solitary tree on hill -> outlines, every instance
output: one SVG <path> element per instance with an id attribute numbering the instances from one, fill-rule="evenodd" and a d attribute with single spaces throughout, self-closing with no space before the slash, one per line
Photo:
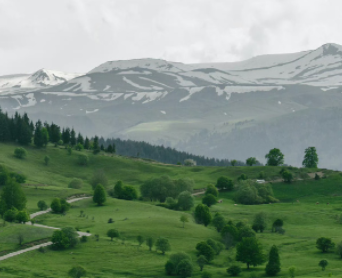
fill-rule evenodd
<path id="1" fill-rule="evenodd" d="M 320 237 L 322 238 L 318 238 L 316 242 L 316 247 L 322 251 L 324 253 L 328 252 L 329 250 L 330 249 L 334 247 L 335 245 L 330 238 Z"/>
<path id="2" fill-rule="evenodd" d="M 307 168 L 317 168 L 318 162 L 319 161 L 317 153 L 315 147 L 308 147 L 305 151 L 304 159 L 302 163 L 303 166 Z"/>
<path id="3" fill-rule="evenodd" d="M 155 245 L 156 245 L 157 252 L 159 249 L 162 253 L 164 255 L 166 251 L 170 251 L 171 249 L 170 243 L 169 243 L 168 239 L 162 237 L 158 238 Z"/>
<path id="4" fill-rule="evenodd" d="M 271 149 L 268 154 L 265 155 L 265 157 L 267 160 L 267 165 L 270 166 L 278 166 L 283 164 L 284 162 L 284 156 L 280 150 L 276 148 L 272 149 Z"/>
<path id="5" fill-rule="evenodd" d="M 106 199 L 106 194 L 104 188 L 101 184 L 98 184 L 95 189 L 94 192 L 93 201 L 99 205 L 97 206 L 101 206 L 105 203 Z"/>
<path id="6" fill-rule="evenodd" d="M 328 264 L 328 261 L 326 260 L 322 260 L 319 262 L 319 265 L 322 269 L 323 272 Z"/>
<path id="7" fill-rule="evenodd" d="M 246 160 L 246 164 L 249 166 L 254 166 L 252 165 L 257 164 L 258 161 L 257 160 L 255 157 L 251 157 Z"/>

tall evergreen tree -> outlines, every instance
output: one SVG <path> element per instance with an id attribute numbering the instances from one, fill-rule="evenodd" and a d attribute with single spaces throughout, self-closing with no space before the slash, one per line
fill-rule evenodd
<path id="1" fill-rule="evenodd" d="M 98 184 L 95 189 L 94 191 L 93 200 L 96 203 L 100 206 L 103 205 L 106 200 L 106 193 L 103 186 L 100 184 Z"/>
<path id="2" fill-rule="evenodd" d="M 98 136 L 96 136 L 94 137 L 93 146 L 94 151 L 95 150 L 99 149 L 99 140 Z"/>
<path id="3" fill-rule="evenodd" d="M 31 143 L 32 137 L 32 131 L 28 123 L 23 122 L 21 128 L 21 132 L 19 137 L 18 142 L 23 145 L 27 145 Z"/>
<path id="4" fill-rule="evenodd" d="M 70 142 L 71 146 L 75 146 L 76 144 L 76 133 L 74 129 L 72 128 L 70 135 Z"/>
<path id="5" fill-rule="evenodd" d="M 70 129 L 68 128 L 64 129 L 63 128 L 62 137 L 63 143 L 66 145 L 70 143 Z"/>
<path id="6" fill-rule="evenodd" d="M 278 249 L 274 244 L 271 248 L 269 255 L 269 260 L 266 266 L 266 274 L 270 276 L 274 276 L 278 274 L 280 271 L 281 270 L 280 265 L 280 260 L 279 256 Z"/>
<path id="7" fill-rule="evenodd" d="M 60 127 L 57 125 L 53 123 L 52 123 L 50 127 L 49 137 L 51 142 L 56 144 L 61 138 L 61 134 Z"/>
<path id="8" fill-rule="evenodd" d="M 42 131 L 42 124 L 40 120 L 38 120 L 35 127 L 34 140 L 34 145 L 39 148 L 41 148 L 44 144 L 44 135 Z"/>
<path id="9" fill-rule="evenodd" d="M 43 146 L 47 146 L 47 145 L 49 141 L 49 134 L 47 128 L 43 127 L 45 128 L 42 128 L 41 133 L 42 131 L 43 145 Z"/>
<path id="10" fill-rule="evenodd" d="M 90 149 L 90 141 L 87 136 L 85 140 L 84 148 L 88 150 Z"/>
<path id="11" fill-rule="evenodd" d="M 80 134 L 82 133 L 78 133 L 77 139 L 77 143 L 79 143 L 83 145 L 84 145 L 84 139 L 82 135 Z"/>

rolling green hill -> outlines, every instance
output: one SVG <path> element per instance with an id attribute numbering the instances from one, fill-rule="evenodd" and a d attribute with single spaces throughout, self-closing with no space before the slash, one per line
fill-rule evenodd
<path id="1" fill-rule="evenodd" d="M 78 166 L 77 161 L 78 152 L 74 150 L 71 155 L 63 148 L 49 146 L 45 149 L 27 148 L 28 156 L 22 160 L 15 158 L 12 154 L 17 145 L 7 144 L 0 144 L 0 164 L 4 165 L 12 171 L 20 172 L 27 176 L 27 180 L 23 187 L 28 200 L 27 207 L 31 213 L 38 210 L 36 205 L 39 199 L 50 203 L 53 197 L 66 197 L 82 194 L 93 194 L 89 182 L 95 170 L 102 169 L 106 174 L 109 181 L 108 188 L 112 188 L 116 181 L 121 180 L 126 184 L 138 188 L 146 180 L 168 174 L 172 179 L 181 178 L 189 178 L 194 180 L 196 189 L 203 189 L 209 184 L 214 184 L 219 176 L 226 176 L 234 180 L 243 173 L 255 180 L 262 170 L 272 184 L 275 197 L 279 199 L 280 203 L 260 205 L 234 205 L 232 198 L 235 192 L 221 192 L 219 197 L 223 202 L 210 207 L 211 213 L 220 212 L 229 220 L 234 222 L 243 221 L 250 225 L 256 212 L 266 212 L 268 226 L 263 234 L 256 234 L 264 248 L 265 255 L 274 243 L 279 248 L 282 267 L 279 277 L 288 277 L 288 268 L 292 265 L 296 266 L 296 277 L 322 277 L 326 276 L 339 277 L 342 270 L 342 261 L 334 252 L 323 254 L 315 247 L 316 238 L 323 236 L 330 237 L 337 244 L 342 240 L 341 227 L 336 218 L 341 214 L 342 188 L 342 175 L 338 172 L 328 170 L 300 169 L 289 167 L 290 171 L 295 175 L 296 181 L 290 184 L 281 183 L 279 173 L 281 167 L 190 167 L 161 164 L 153 161 L 100 154 L 96 155 L 82 151 L 88 154 L 90 161 L 88 166 Z M 66 215 L 47 214 L 37 217 L 37 223 L 58 227 L 72 227 L 92 233 L 87 243 L 82 243 L 75 248 L 62 251 L 54 251 L 47 249 L 46 253 L 33 251 L 2 261 L 0 267 L 0 276 L 5 278 L 30 277 L 67 277 L 68 269 L 79 264 L 88 270 L 88 277 L 166 277 L 164 266 L 170 254 L 183 251 L 190 255 L 194 263 L 193 277 L 202 277 L 196 262 L 196 244 L 210 238 L 220 241 L 220 235 L 212 225 L 205 227 L 194 222 L 191 211 L 185 212 L 169 210 L 146 201 L 127 201 L 115 199 L 108 196 L 105 206 L 98 207 L 89 199 L 73 203 L 71 209 Z M 204 268 L 213 278 L 228 277 L 226 269 L 235 263 L 243 268 L 241 276 L 248 278 L 253 272 L 259 277 L 265 277 L 265 264 L 247 271 L 244 264 L 234 262 L 235 248 L 224 251 Z M 11 224 L 10 226 L 0 227 L 0 252 L 6 250 L 15 250 L 15 235 L 24 232 L 28 242 L 48 237 L 50 231 L 42 230 L 32 235 L 32 231 L 22 231 L 23 224 Z M 164 255 L 154 250 L 150 252 L 144 243 L 140 248 L 136 240 L 137 235 L 169 238 L 172 250 Z M 284 219 L 285 235 L 271 233 L 271 223 L 278 218 Z M 82 179 L 86 182 L 82 189 L 69 189 L 68 184 L 74 177 Z M 112 241 L 105 234 L 109 228 L 119 229 L 120 239 Z M 318 262 L 323 259 L 327 259 L 329 264 L 325 272 L 321 272 Z M 188 214 L 190 221 L 183 230 L 180 215 Z M 325 177 L 317 181 L 311 178 L 316 171 L 320 171 Z M 50 158 L 50 165 L 44 165 L 44 158 L 47 154 Z M 195 204 L 201 203 L 201 196 L 195 196 Z M 12 241 L 4 240 L 8 234 L 12 234 Z M 100 236 L 99 242 L 94 239 L 95 233 Z M 114 223 L 108 224 L 109 217 L 113 219 Z M 86 216 L 80 217 L 81 209 Z"/>

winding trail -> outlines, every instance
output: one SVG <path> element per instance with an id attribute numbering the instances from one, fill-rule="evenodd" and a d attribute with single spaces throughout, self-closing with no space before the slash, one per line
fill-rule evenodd
<path id="1" fill-rule="evenodd" d="M 25 249 L 10 253 L 6 255 L 0 257 L 0 261 L 2 261 L 15 256 L 25 253 L 30 251 L 39 249 L 41 247 L 45 247 L 53 244 L 52 243 L 51 241 L 45 243 L 33 246 Z M 45 214 L 51 212 L 50 208 L 44 211 L 40 211 L 32 214 L 30 214 L 30 218 L 32 219 L 40 215 Z M 38 227 L 50 229 L 59 230 L 60 228 L 53 227 L 39 224 L 34 224 L 35 227 Z M 66 202 L 71 203 L 85 199 L 92 198 L 90 197 L 79 197 L 81 198 L 76 198 L 68 200 Z M 86 236 L 91 236 L 91 234 L 90 233 L 82 232 L 78 231 L 77 234 L 78 232 L 79 237 Z M 26 223 L 28 225 L 32 225 L 31 221 Z"/>

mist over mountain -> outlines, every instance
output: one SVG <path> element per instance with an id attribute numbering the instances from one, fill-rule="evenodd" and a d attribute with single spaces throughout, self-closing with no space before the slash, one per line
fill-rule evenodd
<path id="1" fill-rule="evenodd" d="M 0 107 L 10 114 L 27 112 L 31 118 L 52 121 L 63 126 L 73 126 L 85 134 L 136 140 L 165 145 L 196 154 L 212 157 L 244 160 L 252 155 L 262 162 L 267 151 L 277 146 L 285 153 L 285 163 L 300 166 L 305 147 L 316 146 L 320 159 L 320 166 L 335 169 L 342 169 L 340 146 L 342 111 L 342 46 L 335 44 L 325 44 L 317 49 L 290 54 L 264 55 L 240 62 L 230 63 L 184 64 L 155 59 L 143 59 L 106 62 L 83 74 L 70 74 L 54 71 L 40 70 L 33 74 L 20 74 L 0 77 Z"/>

